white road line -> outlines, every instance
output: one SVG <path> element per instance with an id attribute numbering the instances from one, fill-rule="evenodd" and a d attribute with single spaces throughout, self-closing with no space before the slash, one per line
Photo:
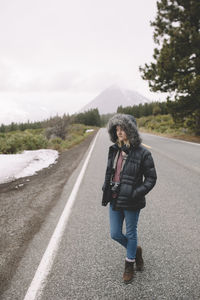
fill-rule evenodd
<path id="1" fill-rule="evenodd" d="M 152 149 L 152 147 L 147 145 L 143 143 L 142 144 L 143 146 L 147 148 Z"/>
<path id="2" fill-rule="evenodd" d="M 141 134 L 146 134 L 150 135 L 154 137 L 158 137 L 158 138 L 171 140 L 176 142 L 185 143 L 192 144 L 193 145 L 200 146 L 200 143 L 191 142 L 183 140 L 171 138 L 166 137 L 157 135 L 155 134 L 153 134 L 141 132 Z"/>
<path id="3" fill-rule="evenodd" d="M 67 224 L 72 208 L 74 202 L 82 180 L 94 147 L 98 136 L 100 131 L 99 129 L 93 142 L 89 152 L 82 168 L 76 182 L 70 195 L 67 202 L 62 214 L 55 229 L 48 245 L 31 283 L 25 296 L 24 300 L 30 300 L 39 299 L 40 296 L 45 285 L 45 281 L 50 271 L 57 253 L 61 239 Z"/>

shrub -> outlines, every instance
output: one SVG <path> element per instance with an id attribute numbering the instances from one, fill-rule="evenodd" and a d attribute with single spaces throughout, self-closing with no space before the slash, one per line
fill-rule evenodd
<path id="1" fill-rule="evenodd" d="M 153 107 L 153 115 L 157 115 L 161 113 L 161 108 L 157 105 Z"/>
<path id="2" fill-rule="evenodd" d="M 35 150 L 43 148 L 44 149 L 48 148 L 53 149 L 58 151 L 62 151 L 63 149 L 70 148 L 76 144 L 80 143 L 84 138 L 90 134 L 90 132 L 86 133 L 85 131 L 90 128 L 95 128 L 92 126 L 86 126 L 82 124 L 71 124 L 68 128 L 68 133 L 64 140 L 60 137 L 56 136 L 48 140 L 46 136 L 44 135 L 45 131 L 44 129 L 29 129 L 22 131 L 17 130 L 12 132 L 4 133 L 0 133 L 0 154 L 12 154 L 19 153 L 25 150 Z"/>
<path id="3" fill-rule="evenodd" d="M 62 143 L 62 139 L 58 137 L 51 139 L 50 142 L 52 144 L 61 144 Z"/>
<path id="4" fill-rule="evenodd" d="M 4 138 L 0 138 L 2 139 L 0 145 L 0 152 L 6 154 L 14 154 L 20 152 L 24 150 L 34 150 L 44 148 L 46 148 L 48 143 L 47 139 L 42 135 L 41 134 L 37 135 L 34 135 L 29 132 L 25 132 L 8 133 Z"/>

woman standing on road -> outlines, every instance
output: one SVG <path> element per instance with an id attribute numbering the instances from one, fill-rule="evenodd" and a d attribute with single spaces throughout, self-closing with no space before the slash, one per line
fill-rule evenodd
<path id="1" fill-rule="evenodd" d="M 108 158 L 104 184 L 102 188 L 103 192 L 102 205 L 105 206 L 110 202 L 109 210 L 110 228 L 111 238 L 119 243 L 126 248 L 125 271 L 124 269 L 123 279 L 126 284 L 132 281 L 134 274 L 134 263 L 136 263 L 136 270 L 142 270 L 144 264 L 142 256 L 142 248 L 137 245 L 137 226 L 140 210 L 145 207 L 146 203 L 145 196 L 154 186 L 157 180 L 157 176 L 151 152 L 141 145 L 141 139 L 137 129 L 136 119 L 133 116 L 124 114 L 116 114 L 108 121 L 108 132 L 110 136 L 110 139 L 114 144 L 109 147 Z M 126 235 L 122 233 L 122 229 L 124 218 L 126 225 Z"/>

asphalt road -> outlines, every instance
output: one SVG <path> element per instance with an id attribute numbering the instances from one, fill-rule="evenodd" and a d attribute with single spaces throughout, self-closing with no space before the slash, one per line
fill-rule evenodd
<path id="1" fill-rule="evenodd" d="M 101 188 L 104 178 L 108 148 L 110 143 L 105 129 L 101 129 L 74 205 L 57 254 L 40 298 L 44 300 L 71 299 L 162 299 L 200 299 L 200 217 L 200 145 L 163 138 L 147 134 L 142 134 L 143 144 L 150 146 L 156 167 L 158 178 L 156 186 L 147 196 L 147 206 L 141 211 L 138 228 L 139 243 L 142 247 L 145 264 L 144 272 L 137 272 L 133 282 L 128 285 L 124 285 L 122 278 L 124 267 L 125 249 L 110 239 L 109 230 L 108 207 L 101 207 L 101 201 L 102 193 Z M 62 203 L 56 212 L 51 214 L 46 221 L 46 227 L 39 234 L 30 246 L 27 258 L 23 260 L 11 286 L 10 290 L 5 293 L 2 299 L 23 299 L 36 269 L 47 242 L 46 234 L 49 228 L 55 224 L 55 215 L 64 208 Z M 64 195 L 65 201 L 80 170 L 81 164 L 65 187 Z"/>

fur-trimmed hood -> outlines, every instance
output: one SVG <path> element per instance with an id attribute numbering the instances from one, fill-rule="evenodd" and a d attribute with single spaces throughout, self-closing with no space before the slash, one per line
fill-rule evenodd
<path id="1" fill-rule="evenodd" d="M 122 114 L 118 113 L 111 117 L 108 123 L 107 128 L 110 138 L 110 140 L 114 143 L 116 143 L 118 138 L 117 139 L 116 130 L 116 126 L 119 125 L 122 127 L 122 128 L 126 133 L 128 139 L 131 145 L 135 147 L 139 146 L 141 144 L 142 140 L 140 136 L 137 128 L 137 124 L 135 119 L 132 115 Z"/>

